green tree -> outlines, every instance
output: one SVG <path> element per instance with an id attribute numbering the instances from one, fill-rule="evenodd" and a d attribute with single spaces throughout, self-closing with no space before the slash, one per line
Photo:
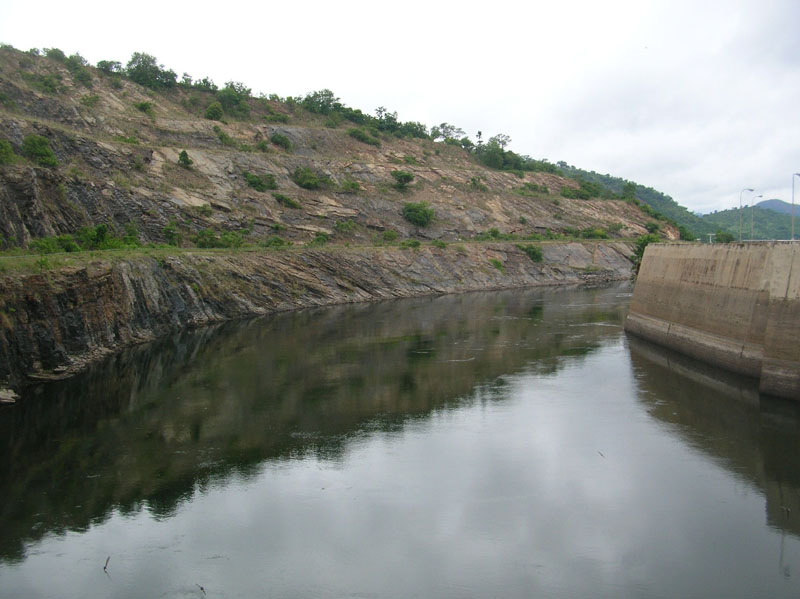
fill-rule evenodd
<path id="1" fill-rule="evenodd" d="M 326 115 L 330 114 L 333 110 L 340 106 L 338 97 L 329 89 L 325 89 L 308 93 L 301 102 L 301 106 L 310 112 Z"/>
<path id="2" fill-rule="evenodd" d="M 218 121 L 222 119 L 223 113 L 223 107 L 219 101 L 213 101 L 206 109 L 205 114 L 205 118 L 210 120 L 214 120 Z"/>
<path id="3" fill-rule="evenodd" d="M 637 238 L 635 244 L 635 249 L 633 263 L 634 261 L 635 270 L 638 272 L 646 247 L 651 243 L 661 242 L 661 238 L 657 235 L 653 234 L 647 234 Z"/>
<path id="4" fill-rule="evenodd" d="M 627 182 L 623 185 L 622 194 L 623 199 L 634 199 L 636 190 L 636 184 L 632 182 Z"/>
<path id="5" fill-rule="evenodd" d="M 97 69 L 106 74 L 118 74 L 123 72 L 122 64 L 118 61 L 100 60 L 97 64 Z"/>
<path id="6" fill-rule="evenodd" d="M 730 243 L 734 242 L 735 238 L 733 234 L 728 231 L 724 231 L 720 229 L 717 229 L 714 239 L 714 243 Z"/>
<path id="7" fill-rule="evenodd" d="M 178 160 L 178 164 L 183 167 L 189 169 L 193 163 L 193 161 L 188 155 L 187 150 L 182 150 L 179 155 Z"/>
<path id="8" fill-rule="evenodd" d="M 414 175 L 409 172 L 401 170 L 394 170 L 390 172 L 391 176 L 395 179 L 396 183 L 395 187 L 400 190 L 405 190 L 408 186 L 414 179 Z"/>
<path id="9" fill-rule="evenodd" d="M 245 117 L 249 114 L 249 106 L 246 101 L 250 97 L 251 89 L 246 87 L 243 83 L 232 81 L 226 83 L 224 88 L 216 92 L 216 99 L 220 104 L 225 113 L 236 116 Z"/>
<path id="10" fill-rule="evenodd" d="M 131 80 L 146 87 L 156 90 L 166 88 L 175 87 L 177 76 L 174 71 L 164 69 L 163 65 L 159 65 L 155 57 L 145 53 L 135 52 L 127 64 L 126 73 Z"/>

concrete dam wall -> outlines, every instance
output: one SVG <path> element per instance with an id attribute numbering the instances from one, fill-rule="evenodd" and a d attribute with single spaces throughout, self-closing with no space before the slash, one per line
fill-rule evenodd
<path id="1" fill-rule="evenodd" d="M 650 244 L 645 251 L 625 326 L 626 331 L 722 368 L 759 379 L 761 393 L 800 400 L 800 244 L 773 242 L 707 245 Z"/>

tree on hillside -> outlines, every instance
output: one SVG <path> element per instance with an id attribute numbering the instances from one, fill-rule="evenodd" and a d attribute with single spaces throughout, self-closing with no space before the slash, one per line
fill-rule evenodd
<path id="1" fill-rule="evenodd" d="M 488 143 L 490 144 L 494 142 L 498 145 L 505 151 L 506 146 L 512 142 L 510 136 L 501 133 L 494 136 L 489 139 Z"/>
<path id="2" fill-rule="evenodd" d="M 324 89 L 306 94 L 301 103 L 305 109 L 313 113 L 326 115 L 332 112 L 339 102 L 339 98 L 329 89 Z"/>
<path id="3" fill-rule="evenodd" d="M 175 86 L 178 77 L 174 71 L 164 69 L 163 65 L 159 65 L 155 57 L 146 53 L 139 52 L 135 52 L 127 64 L 126 73 L 131 80 L 141 85 L 156 90 Z"/>
<path id="4" fill-rule="evenodd" d="M 626 199 L 633 199 L 635 196 L 636 188 L 636 184 L 632 182 L 628 182 L 623 185 L 622 193 L 622 197 Z"/>

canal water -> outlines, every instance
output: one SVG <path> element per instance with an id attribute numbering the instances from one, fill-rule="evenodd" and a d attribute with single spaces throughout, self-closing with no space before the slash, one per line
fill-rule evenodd
<path id="1" fill-rule="evenodd" d="M 623 286 L 594 289 L 481 293 L 309 310 L 185 333 L 126 352 L 74 379 L 33 389 L 17 406 L 0 410 L 0 597 L 467 598 L 508 597 L 798 597 L 800 590 L 800 412 L 794 404 L 760 398 L 752 381 L 727 376 L 626 336 L 621 328 L 632 289 Z"/>

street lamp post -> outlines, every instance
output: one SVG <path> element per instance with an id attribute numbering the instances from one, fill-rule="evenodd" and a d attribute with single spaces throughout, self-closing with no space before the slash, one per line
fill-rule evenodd
<path id="1" fill-rule="evenodd" d="M 754 225 L 753 227 L 754 219 L 754 214 L 755 200 L 759 198 L 763 197 L 763 194 L 753 197 L 752 199 L 751 210 L 751 234 L 750 241 L 754 241 Z"/>
<path id="2" fill-rule="evenodd" d="M 794 241 L 794 208 L 795 204 L 794 195 L 794 185 L 795 177 L 800 177 L 800 173 L 794 173 L 792 176 L 792 203 L 791 226 L 791 240 Z"/>
<path id="3" fill-rule="evenodd" d="M 742 194 L 746 191 L 752 192 L 755 191 L 751 188 L 745 188 L 741 190 L 740 195 L 740 221 L 739 226 L 739 242 L 743 241 L 742 240 Z"/>

